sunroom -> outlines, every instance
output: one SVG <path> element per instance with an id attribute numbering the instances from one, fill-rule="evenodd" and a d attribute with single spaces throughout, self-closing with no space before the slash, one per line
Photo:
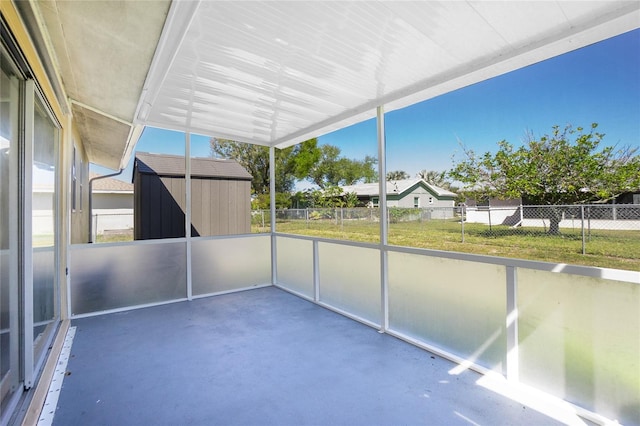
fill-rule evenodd
<path id="1" fill-rule="evenodd" d="M 637 1 L 568 2 L 336 2 L 224 1 L 76 2 L 72 1 L 2 1 L 3 145 L 9 157 L 3 168 L 3 207 L 2 215 L 2 345 L 2 424 L 361 424 L 640 423 L 640 272 L 390 245 L 386 193 L 381 182 L 377 243 L 348 241 L 279 232 L 275 211 L 275 151 L 369 119 L 375 119 L 379 177 L 386 175 L 385 117 L 388 113 L 639 28 L 640 5 Z M 184 133 L 184 237 L 90 245 L 88 163 L 122 171 L 146 126 Z M 191 219 L 196 202 L 191 181 L 192 140 L 197 136 L 215 137 L 269 147 L 271 208 L 265 233 L 203 237 L 193 235 Z M 31 195 L 40 178 L 53 187 L 48 234 Z"/>

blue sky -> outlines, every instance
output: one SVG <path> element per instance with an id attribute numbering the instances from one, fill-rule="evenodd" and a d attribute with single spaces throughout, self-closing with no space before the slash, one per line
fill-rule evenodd
<path id="1" fill-rule="evenodd" d="M 498 141 L 505 139 L 516 145 L 521 143 L 527 130 L 538 136 L 550 132 L 553 125 L 573 125 L 588 128 L 592 122 L 597 122 L 599 131 L 606 134 L 603 142 L 607 145 L 625 145 L 640 146 L 640 30 L 636 30 L 552 59 L 450 93 L 409 107 L 386 114 L 387 170 L 403 170 L 413 176 L 422 169 L 443 171 L 452 167 L 452 155 L 460 159 L 460 143 L 479 152 L 496 150 Z M 366 155 L 377 156 L 376 128 L 374 119 L 319 137 L 319 143 L 340 146 L 343 156 L 361 159 Z M 147 128 L 140 139 L 136 150 L 163 153 L 184 153 L 184 137 L 182 133 L 151 128 Z M 192 156 L 205 156 L 209 154 L 207 137 L 192 135 Z M 123 179 L 131 179 L 131 166 L 123 174 Z"/>

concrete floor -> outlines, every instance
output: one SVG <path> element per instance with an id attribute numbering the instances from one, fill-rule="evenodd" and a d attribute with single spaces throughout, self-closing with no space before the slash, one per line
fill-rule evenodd
<path id="1" fill-rule="evenodd" d="M 267 288 L 72 321 L 77 330 L 53 425 L 445 425 L 558 424 L 555 420 L 476 384 L 480 376 L 470 370 L 455 376 L 448 373 L 454 364 L 430 353 L 327 310 L 274 287 Z"/>

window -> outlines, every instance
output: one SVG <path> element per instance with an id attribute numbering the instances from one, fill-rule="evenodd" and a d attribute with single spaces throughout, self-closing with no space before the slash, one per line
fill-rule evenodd
<path id="1" fill-rule="evenodd" d="M 77 194 L 77 186 L 76 157 L 77 155 L 75 145 L 73 149 L 71 169 L 71 201 L 72 207 L 71 205 L 72 212 L 75 212 L 77 208 L 77 200 L 76 202 Z"/>
<path id="2" fill-rule="evenodd" d="M 371 200 L 372 204 L 374 207 L 378 207 L 379 203 L 379 197 L 372 197 Z"/>
<path id="3" fill-rule="evenodd" d="M 420 198 L 418 197 L 414 197 L 414 208 L 420 208 Z"/>
<path id="4" fill-rule="evenodd" d="M 85 167 L 83 161 L 81 156 L 79 159 L 79 174 L 78 189 L 77 189 L 79 201 L 78 199 L 78 207 L 81 212 L 82 212 L 83 208 L 83 193 L 84 185 L 83 185 L 85 177 Z"/>

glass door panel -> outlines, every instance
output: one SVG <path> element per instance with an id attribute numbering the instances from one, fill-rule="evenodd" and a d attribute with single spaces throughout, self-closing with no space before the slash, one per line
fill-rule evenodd
<path id="1" fill-rule="evenodd" d="M 56 173 L 57 139 L 58 131 L 38 96 L 35 97 L 32 178 L 32 231 L 33 297 L 33 319 L 34 361 L 37 363 L 47 346 L 46 342 L 48 337 L 57 324 L 58 312 L 58 302 L 56 271 L 56 202 L 57 196 Z"/>
<path id="2" fill-rule="evenodd" d="M 17 200 L 17 157 L 18 139 L 19 81 L 12 75 L 10 63 L 0 54 L 0 217 L 0 403 L 0 414 L 6 413 L 7 404 L 18 387 L 19 378 L 18 303 L 18 267 Z"/>

